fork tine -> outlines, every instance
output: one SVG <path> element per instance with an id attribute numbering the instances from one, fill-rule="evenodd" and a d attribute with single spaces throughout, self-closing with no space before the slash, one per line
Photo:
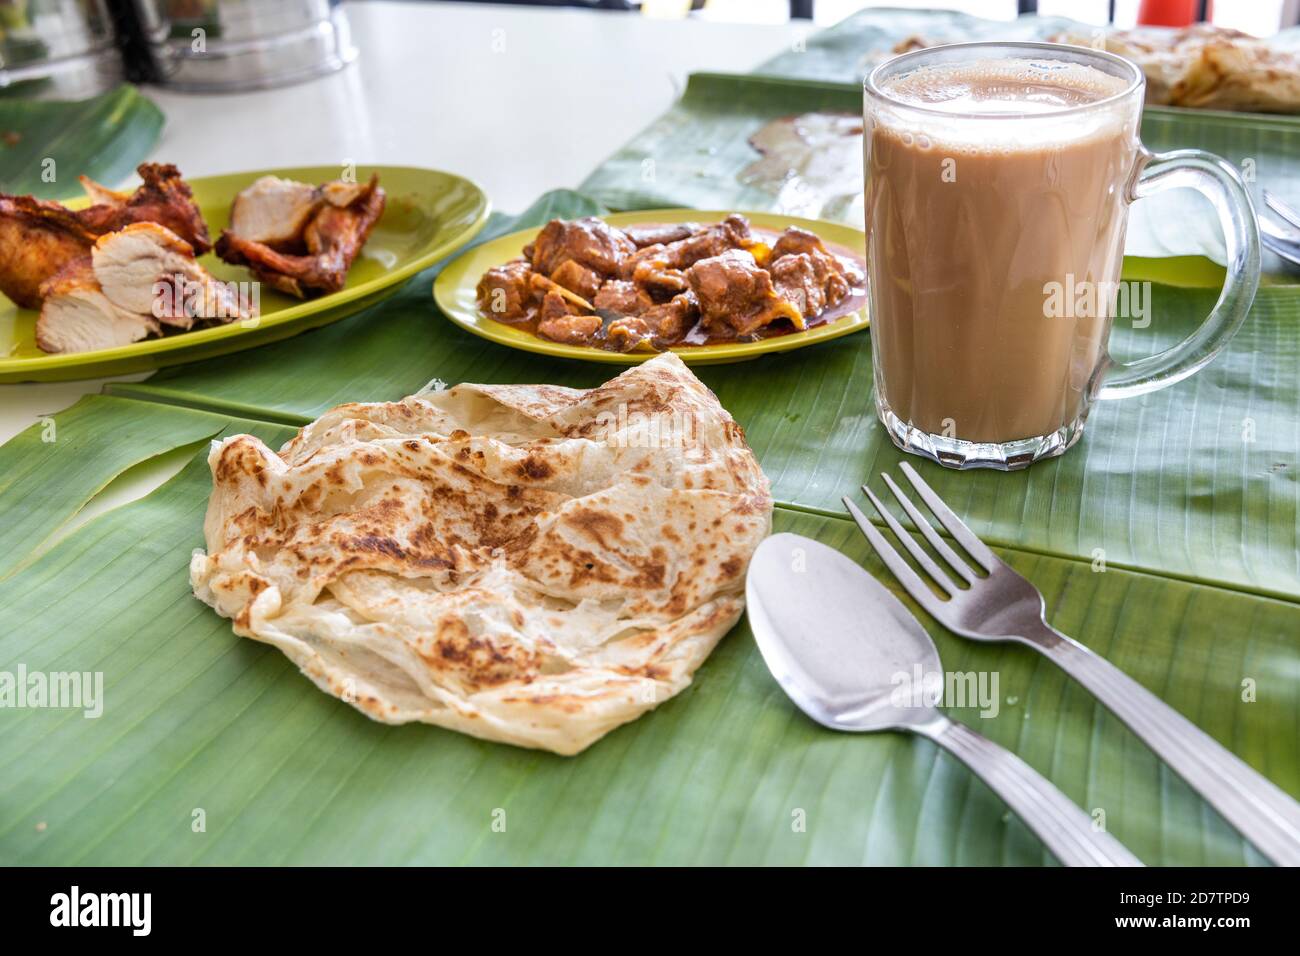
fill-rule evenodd
<path id="1" fill-rule="evenodd" d="M 930 487 L 908 462 L 900 462 L 901 469 L 913 487 L 948 531 L 978 563 L 979 562 L 990 574 L 1002 563 L 984 543 L 980 541 Z"/>
<path id="2" fill-rule="evenodd" d="M 958 556 L 934 530 L 931 524 L 911 502 L 888 474 L 881 474 L 886 485 L 917 528 L 936 551 L 959 576 L 968 584 L 974 584 L 975 578 L 966 562 Z"/>
<path id="3" fill-rule="evenodd" d="M 898 540 L 925 572 L 930 575 L 949 596 L 954 596 L 958 590 L 951 580 L 923 549 L 919 547 L 883 503 L 867 486 L 863 484 L 862 490 Z"/>
<path id="4" fill-rule="evenodd" d="M 1300 212 L 1290 205 L 1267 190 L 1261 190 L 1266 205 L 1296 228 L 1300 228 Z"/>
<path id="5" fill-rule="evenodd" d="M 877 555 L 895 576 L 910 596 L 931 613 L 936 613 L 943 603 L 889 543 L 859 508 L 848 497 L 842 497 L 843 503 Z"/>
<path id="6" fill-rule="evenodd" d="M 1262 210 L 1257 213 L 1256 219 L 1263 237 L 1270 237 L 1280 241 L 1293 243 L 1300 239 L 1300 224 L 1292 224 L 1280 217 L 1276 217 L 1272 212 Z"/>

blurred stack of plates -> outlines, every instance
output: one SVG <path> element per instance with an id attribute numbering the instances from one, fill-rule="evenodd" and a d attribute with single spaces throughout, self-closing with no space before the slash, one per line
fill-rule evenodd
<path id="1" fill-rule="evenodd" d="M 174 88 L 205 92 L 248 90 L 288 84 L 339 70 L 356 56 L 341 0 L 135 0 L 135 5 L 157 81 Z"/>
<path id="2" fill-rule="evenodd" d="M 0 0 L 0 95 L 16 95 L 47 99 L 81 99 L 107 90 L 123 80 L 122 57 L 115 44 L 111 17 L 104 0 Z"/>

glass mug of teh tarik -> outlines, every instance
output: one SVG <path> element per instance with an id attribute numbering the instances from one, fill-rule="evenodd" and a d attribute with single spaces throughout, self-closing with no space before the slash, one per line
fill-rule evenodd
<path id="1" fill-rule="evenodd" d="M 1245 319 L 1259 282 L 1259 237 L 1249 196 L 1235 170 L 1221 158 L 1195 149 L 1152 155 L 1138 141 L 1145 77 L 1134 64 L 1106 52 L 1062 45 L 1008 42 L 955 44 L 902 55 L 879 65 L 865 80 L 864 149 L 870 299 L 877 411 L 895 445 L 952 467 L 1018 468 L 1062 453 L 1079 439 L 1093 400 L 1134 396 L 1175 383 L 1200 369 L 1219 352 Z M 1225 235 L 1228 275 L 1217 305 L 1196 332 L 1170 350 L 1127 364 L 1112 360 L 1106 348 L 1120 281 L 1128 206 L 1135 200 L 1170 187 L 1193 187 L 1211 200 Z"/>

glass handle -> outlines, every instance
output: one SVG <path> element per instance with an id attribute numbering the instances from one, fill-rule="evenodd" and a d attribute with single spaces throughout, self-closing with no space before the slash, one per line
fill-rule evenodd
<path id="1" fill-rule="evenodd" d="M 1097 398 L 1114 399 L 1140 395 L 1179 382 L 1202 368 L 1220 352 L 1246 319 L 1259 283 L 1261 257 L 1259 233 L 1251 199 L 1235 168 L 1220 157 L 1201 150 L 1187 149 L 1158 154 L 1146 154 L 1148 161 L 1132 191 L 1132 201 L 1172 188 L 1192 188 L 1211 200 L 1225 237 L 1227 272 L 1224 285 L 1216 305 L 1199 328 L 1179 344 L 1163 352 L 1129 363 L 1112 362 L 1106 371 Z"/>

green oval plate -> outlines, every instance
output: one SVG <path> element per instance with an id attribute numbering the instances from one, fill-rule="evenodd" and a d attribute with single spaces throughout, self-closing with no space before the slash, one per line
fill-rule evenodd
<path id="1" fill-rule="evenodd" d="M 469 242 L 484 225 L 491 207 L 485 194 L 475 183 L 450 173 L 413 167 L 369 166 L 356 169 L 360 182 L 376 172 L 387 195 L 386 210 L 351 269 L 344 290 L 304 302 L 262 287 L 261 314 L 256 323 L 235 323 L 133 343 L 125 347 L 70 354 L 47 354 L 36 347 L 34 333 L 37 311 L 19 309 L 0 294 L 0 382 L 64 380 L 137 372 L 248 349 L 341 319 L 396 292 L 401 282 Z M 237 193 L 263 175 L 275 175 L 315 184 L 339 178 L 340 168 L 335 165 L 261 170 L 188 180 L 214 239 L 228 223 L 231 204 Z M 252 275 L 241 267 L 228 265 L 209 252 L 199 261 L 221 280 L 249 281 Z"/>
<path id="2" fill-rule="evenodd" d="M 595 348 L 556 343 L 482 315 L 475 300 L 478 280 L 486 270 L 519 256 L 522 248 L 537 235 L 537 227 L 499 237 L 465 252 L 441 271 L 432 289 L 438 306 L 451 321 L 474 334 L 503 345 L 533 353 L 605 363 L 631 365 L 653 358 L 655 353 L 618 353 Z M 804 347 L 860 331 L 868 325 L 867 307 L 805 332 L 795 332 L 754 342 L 672 348 L 688 364 L 719 364 L 747 360 L 766 354 Z M 779 231 L 792 224 L 812 231 L 824 240 L 854 253 L 865 248 L 864 233 L 838 223 L 758 212 L 742 212 L 755 227 Z M 602 217 L 612 225 L 630 225 L 640 223 L 719 222 L 732 211 L 712 211 L 678 208 L 619 213 Z"/>

